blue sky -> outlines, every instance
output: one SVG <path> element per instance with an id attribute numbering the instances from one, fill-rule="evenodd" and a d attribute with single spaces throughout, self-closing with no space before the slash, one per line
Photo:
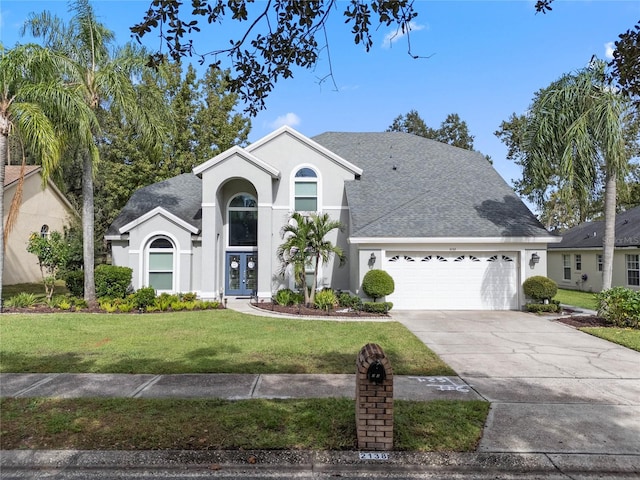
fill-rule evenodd
<path id="1" fill-rule="evenodd" d="M 328 38 L 335 85 L 330 81 L 320 84 L 318 79 L 330 72 L 326 52 L 315 69 L 294 71 L 295 78 L 281 81 L 267 100 L 267 108 L 253 119 L 250 140 L 254 141 L 283 124 L 288 124 L 309 137 L 327 131 L 385 131 L 398 115 L 417 110 L 429 126 L 437 128 L 449 113 L 456 113 L 467 122 L 477 150 L 492 157 L 496 169 L 508 182 L 520 176 L 519 168 L 505 158 L 506 148 L 492 133 L 512 114 L 525 112 L 535 92 L 564 74 L 585 67 L 593 54 L 603 59 L 609 58 L 612 42 L 640 19 L 640 1 L 592 0 L 555 0 L 552 13 L 535 15 L 534 0 L 469 1 L 438 1 L 416 0 L 415 7 L 419 13 L 410 36 L 412 53 L 427 58 L 411 59 L 407 53 L 407 40 L 397 36 L 392 43 L 384 40 L 393 31 L 382 29 L 375 32 L 375 44 L 369 53 L 354 44 L 341 16 L 345 2 L 339 2 L 328 31 Z M 18 31 L 29 12 L 48 10 L 64 18 L 68 17 L 66 0 L 31 1 L 17 0 L 0 0 L 0 40 L 6 47 L 29 40 L 18 36 Z M 118 43 L 125 43 L 130 37 L 128 28 L 141 20 L 150 0 L 97 0 L 92 3 L 101 21 L 116 33 Z M 196 38 L 198 49 L 205 51 L 224 45 L 232 32 L 216 35 L 218 44 L 212 42 L 214 27 L 204 24 L 202 34 Z M 153 32 L 144 39 L 147 47 L 158 48 L 159 42 Z"/>

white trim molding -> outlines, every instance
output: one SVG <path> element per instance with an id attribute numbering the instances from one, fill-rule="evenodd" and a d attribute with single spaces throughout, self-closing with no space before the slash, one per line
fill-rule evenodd
<path id="1" fill-rule="evenodd" d="M 118 229 L 121 234 L 125 233 L 138 226 L 157 215 L 160 215 L 175 223 L 186 230 L 187 230 L 196 235 L 200 230 L 195 226 L 190 224 L 161 207 L 157 207 Z"/>

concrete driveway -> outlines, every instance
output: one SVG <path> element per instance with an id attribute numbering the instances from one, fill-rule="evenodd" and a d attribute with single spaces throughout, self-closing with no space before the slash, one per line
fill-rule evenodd
<path id="1" fill-rule="evenodd" d="M 492 404 L 484 434 L 479 447 L 480 452 L 532 452 L 640 456 L 640 353 L 591 336 L 548 318 L 520 312 L 437 311 L 393 311 L 393 317 L 402 323 L 455 370 L 463 380 Z"/>

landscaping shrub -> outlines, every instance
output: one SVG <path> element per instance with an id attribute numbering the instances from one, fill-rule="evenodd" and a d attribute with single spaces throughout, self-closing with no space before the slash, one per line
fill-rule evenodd
<path id="1" fill-rule="evenodd" d="M 362 300 L 359 296 L 355 295 L 351 295 L 350 293 L 346 292 L 341 292 L 338 297 L 338 303 L 340 307 L 350 308 L 354 310 L 362 310 Z"/>
<path id="2" fill-rule="evenodd" d="M 362 283 L 362 287 L 364 291 L 369 297 L 373 298 L 375 303 L 377 298 L 380 298 L 393 293 L 395 287 L 393 279 L 385 270 L 373 269 L 367 272 L 364 277 Z"/>
<path id="3" fill-rule="evenodd" d="M 560 302 L 553 301 L 547 304 L 539 303 L 529 303 L 525 305 L 525 310 L 532 313 L 557 313 L 562 311 L 562 307 L 560 306 Z"/>
<path id="4" fill-rule="evenodd" d="M 325 289 L 316 293 L 314 301 L 315 306 L 319 309 L 328 310 L 335 308 L 338 304 L 338 300 L 336 296 L 334 291 L 330 289 Z"/>
<path id="5" fill-rule="evenodd" d="M 393 302 L 363 302 L 363 311 L 371 313 L 386 313 L 391 310 L 393 306 Z"/>
<path id="6" fill-rule="evenodd" d="M 182 302 L 195 302 L 197 299 L 197 294 L 193 292 L 188 292 L 183 294 L 180 296 Z"/>
<path id="7" fill-rule="evenodd" d="M 67 288 L 71 294 L 76 297 L 84 297 L 84 270 L 74 270 L 65 272 L 64 280 Z"/>
<path id="8" fill-rule="evenodd" d="M 285 306 L 292 305 L 294 304 L 294 299 L 296 295 L 291 289 L 281 289 L 276 292 L 274 299 L 275 303 Z"/>
<path id="9" fill-rule="evenodd" d="M 150 287 L 144 287 L 137 290 L 132 296 L 133 303 L 137 309 L 146 309 L 149 305 L 153 305 L 156 297 L 156 293 L 154 288 Z"/>
<path id="10" fill-rule="evenodd" d="M 622 287 L 615 287 L 596 294 L 598 314 L 607 320 L 619 327 L 624 328 L 628 327 L 635 328 L 640 328 L 640 291 L 634 291 L 630 289 Z"/>
<path id="11" fill-rule="evenodd" d="M 130 286 L 132 277 L 132 269 L 128 267 L 121 267 L 109 265 L 98 265 L 95 270 L 96 295 L 98 298 L 102 297 L 121 298 L 125 297 Z"/>
<path id="12" fill-rule="evenodd" d="M 38 299 L 35 294 L 31 293 L 22 292 L 6 300 L 3 304 L 7 307 L 18 308 L 25 308 L 34 306 L 38 303 Z"/>
<path id="13" fill-rule="evenodd" d="M 543 301 L 546 300 L 551 300 L 557 293 L 558 288 L 556 282 L 544 276 L 533 276 L 525 280 L 523 284 L 523 289 L 526 296 L 535 300 Z"/>

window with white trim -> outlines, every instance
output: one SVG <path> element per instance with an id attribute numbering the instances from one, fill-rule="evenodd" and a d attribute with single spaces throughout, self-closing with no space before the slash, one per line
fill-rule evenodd
<path id="1" fill-rule="evenodd" d="M 562 256 L 563 260 L 563 280 L 571 280 L 571 255 L 567 254 L 563 254 Z"/>
<path id="2" fill-rule="evenodd" d="M 627 285 L 632 286 L 640 286 L 640 255 L 636 254 L 628 254 L 624 256 L 626 260 L 627 280 Z"/>
<path id="3" fill-rule="evenodd" d="M 308 167 L 303 167 L 296 172 L 294 186 L 294 210 L 298 212 L 314 212 L 318 211 L 318 177 L 316 172 L 312 169 Z"/>
<path id="4" fill-rule="evenodd" d="M 156 237 L 150 242 L 147 254 L 148 264 L 148 285 L 158 291 L 174 291 L 174 258 L 175 248 L 173 242 L 166 237 Z"/>
<path id="5" fill-rule="evenodd" d="M 257 230 L 258 214 L 257 201 L 253 196 L 246 194 L 238 194 L 230 201 L 228 209 L 229 227 L 228 243 L 230 247 L 238 247 L 257 246 Z"/>
<path id="6" fill-rule="evenodd" d="M 603 255 L 601 254 L 596 254 L 596 257 L 597 271 L 602 272 L 603 272 Z"/>
<path id="7" fill-rule="evenodd" d="M 582 269 L 582 258 L 581 254 L 576 254 L 575 257 L 575 270 L 577 271 L 581 271 Z"/>
<path id="8" fill-rule="evenodd" d="M 49 236 L 49 226 L 45 224 L 41 226 L 40 234 L 41 238 L 48 238 Z"/>

